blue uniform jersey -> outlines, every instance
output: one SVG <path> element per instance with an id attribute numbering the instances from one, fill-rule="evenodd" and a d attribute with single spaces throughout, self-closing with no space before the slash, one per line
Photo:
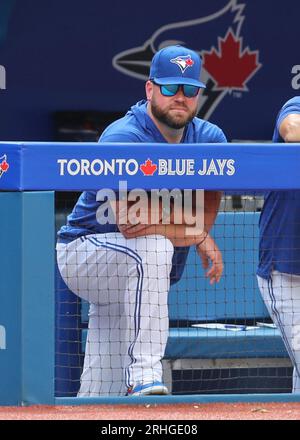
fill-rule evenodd
<path id="1" fill-rule="evenodd" d="M 130 109 L 124 117 L 112 123 L 105 129 L 98 142 L 118 142 L 163 143 L 167 142 L 148 115 L 146 101 L 140 101 Z M 102 202 L 96 200 L 97 191 L 85 191 L 80 196 L 72 212 L 68 217 L 67 225 L 63 226 L 58 233 L 59 240 L 65 242 L 72 241 L 80 236 L 98 233 L 118 232 L 118 225 L 110 224 L 101 225 L 96 221 L 96 212 Z M 215 125 L 195 117 L 186 127 L 181 143 L 215 143 L 226 142 L 226 138 L 222 130 Z M 173 260 L 173 265 L 171 275 L 171 283 L 178 281 L 182 274 L 188 253 L 189 247 L 179 247 L 175 249 Z"/>
<path id="2" fill-rule="evenodd" d="M 260 232 L 259 249 L 259 262 L 257 274 L 263 278 L 268 279 L 272 270 L 276 270 L 285 273 L 300 275 L 300 190 L 284 191 L 271 191 L 266 193 L 263 209 L 261 213 L 259 225 Z M 300 114 L 300 97 L 295 97 L 288 101 L 281 109 L 277 117 L 276 124 L 273 136 L 273 142 L 284 142 L 279 133 L 280 123 L 290 114 Z"/>

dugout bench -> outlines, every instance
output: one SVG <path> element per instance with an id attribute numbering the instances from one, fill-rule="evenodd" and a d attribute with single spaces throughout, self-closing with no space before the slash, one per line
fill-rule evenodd
<path id="1" fill-rule="evenodd" d="M 219 285 L 211 286 L 205 278 L 200 260 L 194 248 L 191 248 L 183 275 L 180 281 L 171 287 L 169 295 L 169 314 L 170 324 L 169 337 L 163 362 L 165 383 L 172 389 L 172 376 L 175 371 L 198 370 L 287 367 L 291 365 L 278 329 L 263 327 L 245 331 L 239 331 L 199 328 L 192 326 L 198 323 L 204 324 L 208 323 L 245 324 L 255 327 L 257 322 L 270 323 L 269 315 L 261 297 L 256 280 L 256 271 L 258 255 L 258 212 L 220 212 L 217 217 L 216 224 L 212 232 L 223 254 L 224 264 L 224 273 Z M 56 396 L 75 396 L 79 387 L 79 382 L 84 354 L 88 316 L 88 303 L 82 302 L 69 291 L 57 272 L 56 312 Z M 57 226 L 64 222 L 64 212 L 57 215 Z"/>

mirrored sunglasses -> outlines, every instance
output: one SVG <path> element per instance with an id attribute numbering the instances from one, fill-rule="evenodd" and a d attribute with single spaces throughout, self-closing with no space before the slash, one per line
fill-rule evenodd
<path id="1" fill-rule="evenodd" d="M 184 96 L 190 98 L 196 97 L 198 95 L 200 87 L 184 84 L 185 85 L 177 84 L 171 84 L 167 85 L 159 85 L 161 93 L 164 96 L 169 96 L 167 97 L 175 96 L 178 92 L 179 89 L 182 88 Z"/>

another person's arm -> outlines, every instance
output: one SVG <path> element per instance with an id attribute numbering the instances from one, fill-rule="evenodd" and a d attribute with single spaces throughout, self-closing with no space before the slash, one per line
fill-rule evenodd
<path id="1" fill-rule="evenodd" d="M 289 143 L 296 142 L 300 142 L 300 114 L 290 114 L 284 118 L 280 125 L 279 130 L 281 136 L 285 142 Z"/>

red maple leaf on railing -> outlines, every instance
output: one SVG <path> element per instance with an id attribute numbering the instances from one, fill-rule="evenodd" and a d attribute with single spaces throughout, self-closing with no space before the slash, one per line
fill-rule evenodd
<path id="1" fill-rule="evenodd" d="M 0 169 L 4 172 L 6 172 L 9 167 L 9 164 L 5 161 L 7 160 L 3 160 L 3 161 L 0 165 Z"/>
<path id="2" fill-rule="evenodd" d="M 246 83 L 262 65 L 258 61 L 258 51 L 251 51 L 247 47 L 242 53 L 242 38 L 236 37 L 230 29 L 224 39 L 219 39 L 219 48 L 218 53 L 214 47 L 210 52 L 203 52 L 204 67 L 217 83 L 218 88 L 229 88 L 243 90 L 247 90 Z"/>
<path id="3" fill-rule="evenodd" d="M 152 160 L 148 159 L 147 159 L 145 163 L 141 165 L 140 164 L 140 168 L 144 175 L 149 176 L 153 176 L 153 175 L 157 169 L 157 165 L 153 164 Z"/>

